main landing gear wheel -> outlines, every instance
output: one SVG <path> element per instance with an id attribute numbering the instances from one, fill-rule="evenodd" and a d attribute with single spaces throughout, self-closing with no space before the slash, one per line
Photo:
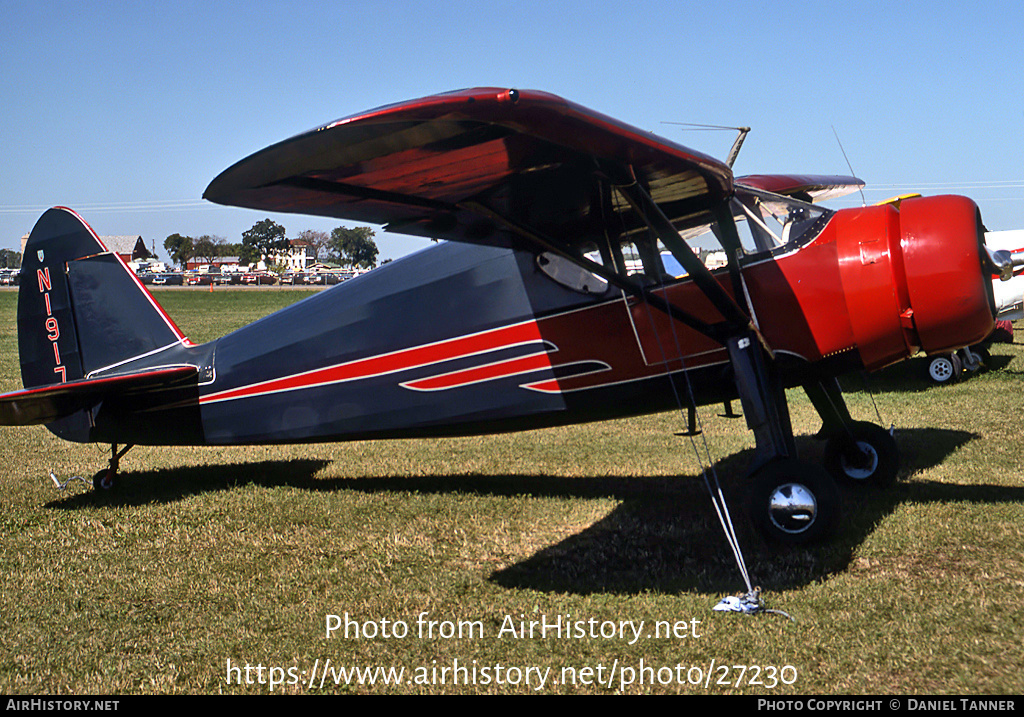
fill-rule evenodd
<path id="1" fill-rule="evenodd" d="M 840 499 L 838 490 L 832 477 L 820 466 L 788 458 L 779 458 L 767 463 L 751 476 L 754 482 L 751 501 L 751 515 L 756 526 L 768 540 L 793 545 L 808 544 L 821 539 L 834 529 L 839 513 Z"/>
<path id="2" fill-rule="evenodd" d="M 955 354 L 930 357 L 928 365 L 928 376 L 935 384 L 946 384 L 955 382 L 960 376 L 963 370 L 963 365 L 961 359 Z"/>
<path id="3" fill-rule="evenodd" d="M 844 433 L 830 439 L 826 446 L 823 461 L 826 470 L 838 480 L 851 484 L 887 487 L 894 483 L 899 469 L 899 451 L 894 438 L 889 432 L 880 426 L 869 422 L 854 422 L 848 426 Z"/>

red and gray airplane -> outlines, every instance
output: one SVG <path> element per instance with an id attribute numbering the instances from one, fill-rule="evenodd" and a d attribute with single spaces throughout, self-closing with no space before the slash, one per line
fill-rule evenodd
<path id="1" fill-rule="evenodd" d="M 992 331 L 996 312 L 992 275 L 1009 279 L 1024 260 L 1020 253 L 988 250 L 978 206 L 963 196 L 916 197 L 876 206 L 829 211 L 816 203 L 860 188 L 853 177 L 763 175 L 735 178 L 730 165 L 544 92 L 479 88 L 399 103 L 339 120 L 261 150 L 221 173 L 204 192 L 209 201 L 261 210 L 319 215 L 382 225 L 390 231 L 445 241 L 322 292 L 207 344 L 191 343 L 134 275 L 75 212 L 61 207 L 47 211 L 36 224 L 26 245 L 18 305 L 18 331 L 23 390 L 0 396 L 0 424 L 42 424 L 67 441 L 110 444 L 110 464 L 96 475 L 95 486 L 111 487 L 124 452 L 133 445 L 267 444 L 478 434 L 578 423 L 739 399 L 757 444 L 748 482 L 752 517 L 767 536 L 792 543 L 820 538 L 838 520 L 837 480 L 887 486 L 899 472 L 899 450 L 889 430 L 851 417 L 835 377 L 847 372 L 878 369 L 920 352 L 941 353 L 978 343 Z M 822 466 L 798 458 L 784 390 L 803 387 L 821 417 L 827 445 Z M 710 254 L 723 259 L 713 270 L 702 259 Z"/>

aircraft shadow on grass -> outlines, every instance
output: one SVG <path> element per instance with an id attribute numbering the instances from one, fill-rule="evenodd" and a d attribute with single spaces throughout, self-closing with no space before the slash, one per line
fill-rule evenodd
<path id="1" fill-rule="evenodd" d="M 625 501 L 602 520 L 583 531 L 491 576 L 492 581 L 508 587 L 575 593 L 610 592 L 631 594 L 647 591 L 671 593 L 693 590 L 716 593 L 737 593 L 744 589 L 743 580 L 702 481 L 687 481 L 687 489 Z M 753 450 L 747 450 L 719 461 L 716 466 L 752 583 L 776 590 L 804 586 L 848 569 L 856 548 L 878 523 L 904 502 L 923 503 L 937 502 L 1024 503 L 1024 487 L 949 484 L 930 481 L 899 482 L 891 488 L 842 487 L 843 513 L 836 535 L 826 543 L 804 547 L 767 545 L 747 519 L 743 494 L 743 465 Z M 926 428 L 905 430 L 899 434 L 903 458 L 902 477 L 937 465 L 978 436 L 964 431 Z M 810 458 L 821 450 L 809 436 L 797 441 L 802 457 Z"/>
<path id="2" fill-rule="evenodd" d="M 355 478 L 317 478 L 330 461 L 318 459 L 297 459 L 132 472 L 117 491 L 106 494 L 90 490 L 49 504 L 56 509 L 76 509 L 102 502 L 119 506 L 178 501 L 190 495 L 229 489 L 239 485 L 286 486 L 313 491 L 440 493 L 620 500 L 620 504 L 602 519 L 582 531 L 490 575 L 489 580 L 504 587 L 579 594 L 701 591 L 715 593 L 736 593 L 744 587 L 733 553 L 727 543 L 701 476 L 610 476 L 576 477 L 537 475 L 432 475 Z M 828 542 L 807 547 L 785 547 L 766 544 L 749 523 L 744 496 L 746 468 L 754 449 L 745 450 L 718 461 L 715 466 L 753 583 L 776 590 L 806 585 L 847 569 L 855 549 L 883 518 L 903 502 L 1024 502 L 1024 487 L 946 484 L 928 481 L 898 482 L 892 489 L 842 488 L 843 514 L 837 534 Z M 978 436 L 969 432 L 932 428 L 905 429 L 898 434 L 903 460 L 902 477 L 937 465 Z M 800 456 L 814 461 L 823 448 L 808 435 L 796 438 Z"/>
<path id="3" fill-rule="evenodd" d="M 58 509 L 71 510 L 98 505 L 135 506 L 156 503 L 174 503 L 192 495 L 228 490 L 239 486 L 253 484 L 267 487 L 286 486 L 312 490 L 322 489 L 322 483 L 314 476 L 331 462 L 321 459 L 293 459 L 247 463 L 234 463 L 179 467 L 154 470 L 132 471 L 122 475 L 117 488 L 111 491 L 90 490 L 52 501 L 47 507 Z"/>

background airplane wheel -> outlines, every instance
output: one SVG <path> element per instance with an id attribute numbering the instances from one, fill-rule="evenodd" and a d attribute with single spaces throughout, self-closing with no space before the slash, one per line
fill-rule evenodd
<path id="1" fill-rule="evenodd" d="M 979 370 L 983 371 L 987 369 L 991 361 L 991 355 L 989 350 L 983 346 L 979 346 L 971 347 L 971 350 L 981 362 L 981 366 Z"/>
<path id="2" fill-rule="evenodd" d="M 934 383 L 941 384 L 951 383 L 955 381 L 959 378 L 963 368 L 960 358 L 954 354 L 930 357 L 928 365 L 928 376 Z"/>
<path id="3" fill-rule="evenodd" d="M 838 518 L 840 500 L 838 490 L 832 477 L 822 468 L 816 465 L 786 458 L 780 458 L 768 463 L 752 475 L 754 483 L 751 498 L 751 515 L 756 526 L 768 540 L 794 545 L 808 544 L 821 539 L 832 531 Z"/>
<path id="4" fill-rule="evenodd" d="M 826 470 L 838 480 L 853 484 L 886 487 L 894 484 L 899 468 L 899 452 L 895 439 L 885 428 L 869 422 L 855 422 L 848 427 L 849 435 L 838 436 L 831 438 L 826 446 L 823 461 Z M 848 450 L 850 438 L 856 443 L 861 455 L 851 455 Z"/>

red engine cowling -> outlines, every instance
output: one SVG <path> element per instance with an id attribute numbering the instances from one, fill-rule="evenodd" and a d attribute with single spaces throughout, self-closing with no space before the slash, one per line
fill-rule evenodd
<path id="1" fill-rule="evenodd" d="M 874 369 L 899 361 L 920 349 L 933 353 L 965 347 L 984 339 L 994 327 L 991 279 L 985 267 L 984 232 L 978 207 L 966 197 L 933 197 L 904 200 L 898 207 L 875 207 L 847 212 L 836 235 L 840 273 L 854 340 L 865 368 Z"/>
<path id="2" fill-rule="evenodd" d="M 840 276 L 855 343 L 866 369 L 878 368 L 910 356 L 920 349 L 931 354 L 958 349 L 980 341 L 994 329 L 994 315 L 990 271 L 985 270 L 984 232 L 977 207 L 971 200 L 956 195 L 903 200 L 898 209 L 891 206 L 843 211 L 836 235 Z"/>
<path id="3" fill-rule="evenodd" d="M 991 271 L 985 268 L 984 230 L 977 205 L 966 197 L 945 196 L 905 200 L 900 207 L 901 244 L 907 289 L 913 313 L 913 321 L 922 349 L 930 354 L 958 349 L 983 340 L 994 329 L 994 301 L 991 282 Z"/>

